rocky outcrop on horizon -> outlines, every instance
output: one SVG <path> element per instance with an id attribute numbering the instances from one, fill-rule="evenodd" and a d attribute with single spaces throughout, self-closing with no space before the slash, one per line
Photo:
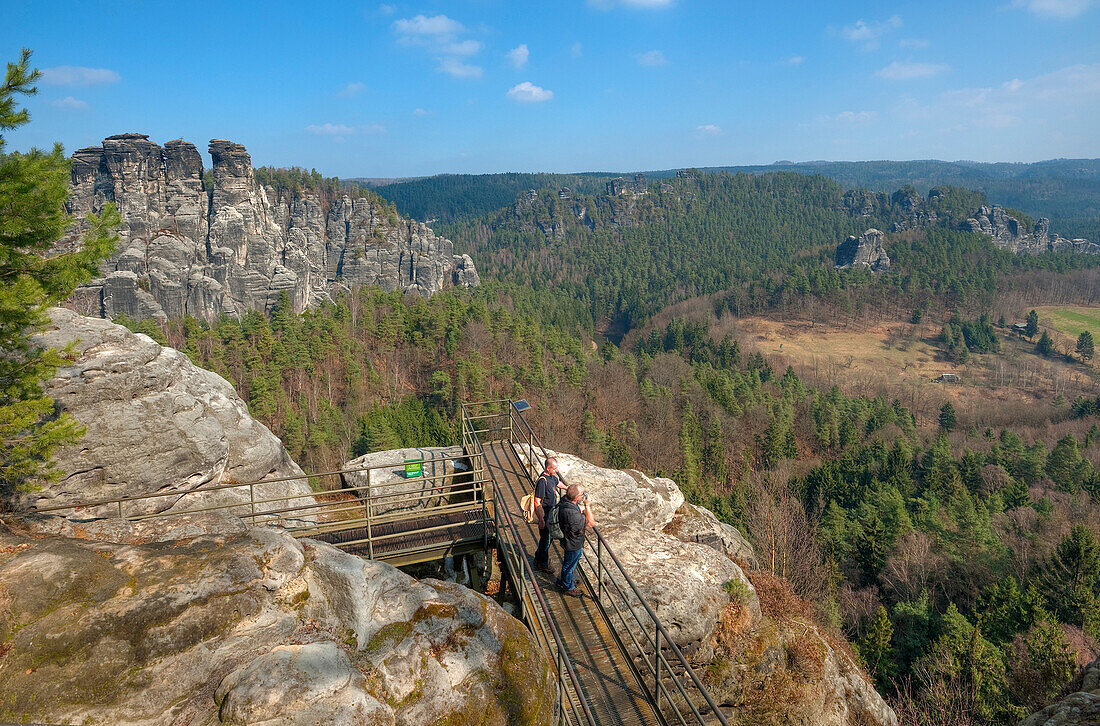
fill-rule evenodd
<path id="1" fill-rule="evenodd" d="M 316 193 L 279 194 L 257 182 L 246 147 L 226 140 L 211 140 L 209 148 L 213 164 L 213 188 L 204 188 L 202 158 L 194 145 L 178 139 L 159 146 L 143 134 L 127 133 L 106 138 L 100 147 L 81 148 L 72 156 L 71 193 L 66 209 L 79 220 L 59 251 L 78 243 L 79 221 L 114 201 L 121 215 L 120 241 L 114 255 L 101 266 L 102 275 L 74 292 L 71 305 L 86 314 L 110 318 L 123 314 L 136 319 L 192 316 L 212 322 L 223 313 L 237 318 L 251 309 L 269 311 L 285 291 L 297 312 L 358 285 L 378 285 L 387 290 L 402 290 L 428 296 L 451 286 L 475 287 L 481 281 L 469 255 L 455 255 L 452 242 L 436 235 L 427 225 L 401 218 L 374 199 L 344 195 L 325 205 Z"/>
<path id="2" fill-rule="evenodd" d="M 431 723 L 550 724 L 555 709 L 555 679 L 551 664 L 532 634 L 491 599 L 456 584 L 429 579 L 419 581 L 386 564 L 362 559 L 315 540 L 297 540 L 280 529 L 263 527 L 159 542 L 118 543 L 109 537 L 74 539 L 28 529 L 18 516 L 0 517 L 0 721 L 119 724 L 306 724 L 414 726 Z"/>
<path id="3" fill-rule="evenodd" d="M 835 258 L 835 268 L 840 269 L 859 267 L 869 269 L 874 272 L 882 272 L 890 269 L 890 260 L 885 250 L 884 245 L 885 233 L 871 227 L 858 237 L 851 235 L 837 247 Z"/>
<path id="4" fill-rule="evenodd" d="M 53 457 L 64 478 L 24 497 L 23 506 L 45 507 L 80 501 L 162 493 L 159 497 L 126 504 L 127 516 L 251 501 L 246 487 L 182 497 L 194 488 L 300 475 L 302 479 L 257 485 L 255 498 L 312 497 L 312 491 L 300 469 L 275 434 L 249 414 L 247 406 L 228 381 L 194 365 L 186 355 L 107 320 L 81 316 L 65 308 L 51 308 L 51 326 L 33 339 L 39 345 L 61 349 L 73 345 L 73 355 L 44 386 L 45 393 L 54 399 L 59 410 L 73 415 L 87 430 L 78 443 L 60 448 Z M 117 516 L 117 509 L 111 506 L 101 513 L 87 512 L 87 516 Z M 281 502 L 256 505 L 257 511 L 280 508 Z"/>
<path id="5" fill-rule="evenodd" d="M 1038 254 L 1046 252 L 1069 252 L 1091 254 L 1100 254 L 1100 245 L 1081 238 L 1070 240 L 1050 232 L 1050 223 L 1048 218 L 1038 218 L 1032 231 L 1028 232 L 1019 221 L 1007 213 L 1004 208 L 998 205 L 981 207 L 975 216 L 964 221 L 963 229 L 989 236 L 995 245 L 1018 254 Z"/>

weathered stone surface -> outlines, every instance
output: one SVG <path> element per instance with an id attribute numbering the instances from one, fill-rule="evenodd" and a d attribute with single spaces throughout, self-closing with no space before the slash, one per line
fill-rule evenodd
<path id="1" fill-rule="evenodd" d="M 343 464 L 342 488 L 359 487 L 366 491 L 369 485 L 372 516 L 395 511 L 409 511 L 438 505 L 447 501 L 449 491 L 456 483 L 455 475 L 470 471 L 464 460 L 450 457 L 462 457 L 462 446 L 409 448 L 369 453 Z M 422 459 L 422 476 L 406 478 L 404 461 Z M 370 469 L 368 482 L 368 471 L 349 471 L 355 469 Z"/>
<path id="2" fill-rule="evenodd" d="M 167 495 L 127 504 L 125 515 L 250 501 L 247 487 L 182 497 L 196 487 L 304 475 L 275 436 L 249 414 L 246 405 L 227 380 L 193 365 L 186 355 L 106 320 L 83 317 L 65 308 L 50 309 L 52 326 L 35 339 L 42 346 L 61 348 L 73 343 L 75 355 L 44 387 L 47 394 L 88 429 L 78 444 L 60 449 L 55 458 L 66 477 L 27 497 L 24 505 L 43 507 L 71 502 L 158 493 Z M 312 492 L 305 479 L 256 485 L 255 498 L 302 497 L 291 502 L 308 503 Z M 115 507 L 88 515 L 116 516 Z M 255 506 L 258 511 L 280 507 L 277 502 Z M 242 514 L 251 507 L 239 507 L 233 513 Z"/>
<path id="3" fill-rule="evenodd" d="M 755 567 L 757 562 L 753 547 L 737 529 L 720 521 L 710 510 L 685 502 L 676 512 L 673 518 L 662 531 L 667 534 L 685 542 L 694 542 L 705 545 L 731 558 L 743 560 Z"/>
<path id="4" fill-rule="evenodd" d="M 614 524 L 600 527 L 601 532 L 619 560 L 676 644 L 682 647 L 693 647 L 710 638 L 721 612 L 730 602 L 730 590 L 743 593 L 743 603 L 749 614 L 752 625 L 760 618 L 760 606 L 752 585 L 740 568 L 727 557 L 707 546 L 692 542 L 684 542 L 671 536 L 636 526 Z M 621 588 L 630 595 L 630 601 L 643 622 L 650 622 L 641 604 L 622 578 L 615 576 Z M 586 545 L 594 562 L 597 550 L 592 543 Z M 587 569 L 591 582 L 596 583 L 594 570 Z M 737 584 L 726 589 L 731 580 Z"/>
<path id="5" fill-rule="evenodd" d="M 884 233 L 871 227 L 858 237 L 850 236 L 837 247 L 835 258 L 836 268 L 841 269 L 852 267 L 862 267 L 877 272 L 888 270 L 891 264 L 883 245 Z"/>
<path id="6" fill-rule="evenodd" d="M 995 245 L 1018 254 L 1039 254 L 1045 252 L 1072 252 L 1090 254 L 1100 254 L 1100 246 L 1085 239 L 1077 239 L 1069 240 L 1050 232 L 1049 219 L 1040 217 L 1031 233 L 1024 229 L 1020 222 L 1008 214 L 1002 206 L 994 205 L 990 207 L 981 207 L 975 216 L 966 220 L 963 229 L 989 236 Z"/>
<path id="7" fill-rule="evenodd" d="M 1020 722 L 1019 726 L 1091 726 L 1100 723 L 1100 660 L 1096 660 L 1086 667 L 1083 673 L 1079 675 L 1080 683 L 1079 689 L 1058 702 L 1032 714 Z"/>
<path id="8" fill-rule="evenodd" d="M 212 139 L 209 148 L 213 164 L 213 187 L 204 188 L 202 158 L 194 145 L 178 139 L 159 146 L 142 133 L 111 136 L 101 146 L 82 149 L 74 153 L 68 211 L 80 219 L 57 251 L 76 246 L 86 213 L 99 212 L 107 201 L 116 203 L 122 217 L 118 250 L 101 268 L 103 276 L 78 289 L 69 303 L 82 313 L 103 317 L 167 318 L 188 314 L 211 321 L 223 313 L 236 317 L 252 309 L 270 310 L 285 290 L 297 311 L 330 299 L 334 293 L 361 284 L 429 295 L 451 286 L 476 286 L 481 282 L 469 255 L 454 255 L 453 244 L 422 224 L 401 219 L 371 199 L 344 196 L 329 205 L 310 192 L 282 196 L 256 182 L 249 154 L 242 145 L 226 140 Z"/>
<path id="9" fill-rule="evenodd" d="M 677 510 L 685 501 L 675 481 L 663 477 L 652 478 L 637 470 L 617 470 L 600 467 L 570 454 L 550 451 L 549 455 L 557 459 L 561 476 L 569 484 L 580 484 L 584 486 L 592 503 L 594 515 L 600 524 L 621 524 L 635 526 L 657 532 L 669 523 Z M 528 462 L 528 450 L 526 444 L 516 444 L 516 450 L 522 462 Z M 541 469 L 541 451 L 536 457 Z"/>
<path id="10" fill-rule="evenodd" d="M 258 723 L 262 724 L 371 723 L 416 726 L 427 723 L 549 724 L 554 708 L 553 670 L 530 633 L 489 599 L 456 585 L 433 580 L 418 582 L 385 564 L 362 560 L 323 543 L 294 539 L 280 530 L 266 528 L 144 545 L 119 545 L 27 533 L 10 519 L 0 527 L 0 680 L 0 721 L 67 723 L 171 724 Z"/>

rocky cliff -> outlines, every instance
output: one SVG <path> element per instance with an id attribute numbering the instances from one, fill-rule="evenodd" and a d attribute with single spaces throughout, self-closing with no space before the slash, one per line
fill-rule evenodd
<path id="1" fill-rule="evenodd" d="M 402 219 L 376 199 L 345 195 L 325 202 L 313 192 L 281 193 L 257 183 L 248 151 L 238 143 L 213 139 L 208 146 L 214 168 L 212 189 L 203 184 L 203 160 L 195 146 L 182 140 L 168 141 L 163 148 L 140 133 L 107 137 L 100 147 L 83 148 L 74 154 L 68 211 L 79 219 L 113 201 L 123 217 L 117 253 L 102 266 L 102 276 L 77 290 L 72 301 L 79 311 L 101 317 L 166 318 L 188 314 L 210 321 L 224 313 L 236 317 L 252 309 L 269 310 L 286 291 L 297 311 L 331 298 L 333 294 L 359 284 L 430 295 L 450 286 L 476 286 L 481 282 L 470 256 L 455 256 L 451 241 L 437 236 L 426 225 Z M 59 249 L 78 243 L 79 222 Z"/>
<path id="2" fill-rule="evenodd" d="M 492 600 L 456 584 L 433 580 L 417 581 L 386 564 L 364 560 L 321 542 L 295 539 L 277 528 L 237 526 L 221 533 L 143 542 L 121 541 L 104 532 L 80 538 L 51 535 L 15 516 L 0 522 L 0 721 L 111 724 L 260 724 L 268 726 L 299 724 L 418 726 L 425 724 L 550 724 L 555 702 L 553 668 L 530 632 Z"/>
<path id="3" fill-rule="evenodd" d="M 557 459 L 564 481 L 586 486 L 600 531 L 672 637 L 690 658 L 718 703 L 736 714 L 737 723 L 772 723 L 804 726 L 897 725 L 898 720 L 841 638 L 814 622 L 810 607 L 790 592 L 783 580 L 756 568 L 754 550 L 737 529 L 721 522 L 708 510 L 686 503 L 675 481 L 663 477 L 652 478 L 639 471 L 605 469 L 566 453 L 548 452 Z M 517 454 L 526 461 L 531 455 L 527 445 L 516 445 Z M 596 573 L 582 560 L 589 582 L 597 582 Z M 612 588 L 610 573 L 604 573 L 604 588 Z M 615 581 L 621 591 L 630 591 L 625 581 Z M 635 600 L 631 605 L 640 612 L 642 604 Z"/>
<path id="4" fill-rule="evenodd" d="M 183 494 L 197 487 L 304 475 L 277 437 L 249 414 L 247 406 L 227 380 L 193 365 L 184 354 L 106 320 L 84 317 L 66 309 L 52 308 L 50 328 L 34 338 L 39 345 L 63 349 L 72 345 L 72 356 L 44 388 L 60 410 L 72 414 L 87 430 L 79 443 L 61 448 L 54 458 L 64 478 L 26 497 L 23 506 L 45 507 L 73 502 L 137 495 L 163 494 L 127 506 L 130 515 L 205 505 L 249 502 L 249 492 L 242 488 L 206 493 L 201 504 L 196 494 L 179 503 Z M 256 487 L 257 498 L 311 497 L 312 491 L 304 479 L 268 483 Z M 259 511 L 278 507 L 278 503 L 256 505 Z M 114 516 L 118 510 L 111 510 L 98 515 Z"/>
<path id="5" fill-rule="evenodd" d="M 844 269 L 854 267 L 861 267 L 877 272 L 887 271 L 890 267 L 890 260 L 884 248 L 884 233 L 871 227 L 858 237 L 850 236 L 838 246 L 835 256 L 835 265 L 837 269 Z"/>
<path id="6" fill-rule="evenodd" d="M 1019 726 L 1094 726 L 1100 723 L 1100 660 L 1096 660 L 1086 667 L 1072 682 L 1072 692 L 1060 701 L 1032 714 L 1020 722 Z"/>
<path id="7" fill-rule="evenodd" d="M 1038 254 L 1045 252 L 1071 252 L 1093 254 L 1100 254 L 1100 246 L 1085 239 L 1076 239 L 1070 240 L 1050 232 L 1050 221 L 1046 218 L 1038 219 L 1033 230 L 1029 231 L 1016 219 L 1011 216 L 1000 206 L 982 206 L 975 216 L 966 220 L 962 228 L 987 235 L 993 240 L 994 244 L 1015 253 Z"/>

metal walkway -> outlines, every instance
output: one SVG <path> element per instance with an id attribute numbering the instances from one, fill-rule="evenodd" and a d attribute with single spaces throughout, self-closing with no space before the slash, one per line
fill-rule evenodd
<path id="1" fill-rule="evenodd" d="M 259 525 L 282 526 L 295 536 L 320 539 L 362 556 L 401 565 L 495 549 L 502 566 L 502 587 L 511 587 L 519 603 L 521 617 L 551 659 L 557 676 L 557 726 L 690 726 L 727 726 L 727 721 L 597 527 L 590 531 L 577 575 L 584 597 L 565 597 L 545 575 L 535 573 L 531 559 L 537 543 L 537 528 L 523 519 L 519 500 L 531 490 L 548 454 L 513 400 L 463 404 L 461 412 L 462 447 L 451 452 L 422 450 L 423 460 L 398 461 L 367 467 L 118 498 L 66 503 L 37 510 L 78 518 L 116 517 L 134 522 L 219 511 Z M 328 489 L 311 494 L 286 486 L 287 482 L 309 480 L 320 485 L 329 476 Z M 553 545 L 551 565 L 560 572 L 560 547 Z"/>

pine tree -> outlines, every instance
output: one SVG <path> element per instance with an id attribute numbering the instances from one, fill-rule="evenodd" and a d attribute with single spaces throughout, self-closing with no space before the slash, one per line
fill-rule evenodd
<path id="1" fill-rule="evenodd" d="M 1045 329 L 1041 335 L 1039 340 L 1036 344 L 1035 351 L 1040 355 L 1047 357 L 1053 354 L 1054 350 L 1053 341 Z"/>
<path id="2" fill-rule="evenodd" d="M 1076 346 L 1076 352 L 1082 360 L 1091 360 L 1094 354 L 1094 342 L 1092 334 L 1088 331 L 1083 331 L 1078 338 Z"/>
<path id="3" fill-rule="evenodd" d="M 859 650 L 868 669 L 874 677 L 880 691 L 885 693 L 887 687 L 891 682 L 896 669 L 893 657 L 892 639 L 894 630 L 885 607 L 880 605 L 875 617 L 861 641 Z"/>
<path id="4" fill-rule="evenodd" d="M 0 495 L 15 490 L 32 490 L 59 475 L 49 461 L 57 446 L 77 440 L 83 431 L 76 421 L 66 414 L 58 415 L 51 399 L 43 394 L 41 383 L 53 375 L 62 358 L 58 351 L 37 349 L 28 337 L 46 325 L 46 308 L 68 297 L 77 285 L 97 274 L 99 262 L 109 255 L 115 240 L 108 230 L 120 220 L 112 205 L 107 205 L 101 215 L 89 217 L 90 226 L 78 248 L 46 258 L 70 222 L 63 205 L 68 194 L 69 165 L 59 144 L 49 154 L 35 149 L 27 153 L 4 155 L 4 137 L 0 135 Z M 34 94 L 39 72 L 29 68 L 30 51 L 24 50 L 19 63 L 9 63 L 0 93 L 0 131 L 12 130 L 30 121 L 26 109 L 16 109 L 16 96 Z"/>
<path id="5" fill-rule="evenodd" d="M 942 431 L 951 432 L 957 427 L 957 415 L 954 406 L 949 400 L 941 407 L 939 415 L 939 424 Z"/>
<path id="6" fill-rule="evenodd" d="M 1038 331 L 1038 315 L 1035 310 L 1031 310 L 1026 317 L 1026 322 L 1025 333 L 1030 341 Z"/>

